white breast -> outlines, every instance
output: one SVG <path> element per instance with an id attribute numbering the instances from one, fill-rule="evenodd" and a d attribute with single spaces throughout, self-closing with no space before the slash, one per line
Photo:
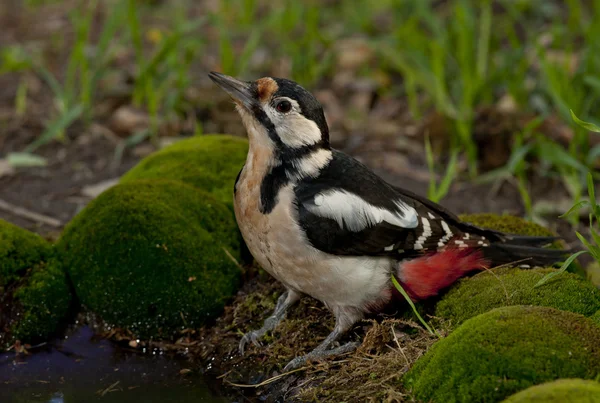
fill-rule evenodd
<path id="1" fill-rule="evenodd" d="M 265 216 L 255 207 L 260 196 L 259 190 L 248 185 L 254 182 L 242 173 L 237 190 L 235 211 L 242 234 L 251 252 L 262 267 L 285 285 L 322 301 L 330 307 L 341 306 L 363 307 L 379 298 L 389 285 L 392 262 L 388 258 L 356 257 L 337 256 L 325 253 L 311 246 L 308 241 L 304 232 L 297 223 L 297 210 L 293 200 L 293 185 L 285 186 L 278 194 L 279 201 L 273 211 Z"/>

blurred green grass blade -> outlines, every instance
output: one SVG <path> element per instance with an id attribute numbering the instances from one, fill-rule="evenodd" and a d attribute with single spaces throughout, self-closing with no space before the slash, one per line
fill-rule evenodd
<path id="1" fill-rule="evenodd" d="M 113 168 L 119 165 L 122 159 L 123 154 L 126 148 L 139 144 L 152 135 L 152 131 L 148 129 L 144 129 L 137 132 L 122 141 L 116 146 L 113 158 L 112 164 Z"/>
<path id="2" fill-rule="evenodd" d="M 546 275 L 535 284 L 534 287 L 535 288 L 539 287 L 546 283 L 554 277 L 566 271 L 567 269 L 576 258 L 585 253 L 589 253 L 586 251 L 580 251 L 576 253 L 571 255 L 562 265 L 557 271 L 549 273 Z"/>
<path id="3" fill-rule="evenodd" d="M 425 136 L 425 146 L 426 160 L 430 176 L 428 190 L 428 198 L 432 200 L 435 199 L 436 193 L 436 188 L 435 161 L 434 156 L 431 144 L 429 135 L 427 133 Z"/>
<path id="4" fill-rule="evenodd" d="M 392 282 L 395 287 L 401 294 L 405 299 L 412 309 L 414 313 L 423 326 L 427 329 L 430 334 L 440 336 L 438 333 L 433 330 L 421 316 L 415 306 L 413 302 L 406 292 L 400 284 L 396 279 L 394 275 L 391 275 Z"/>
<path id="5" fill-rule="evenodd" d="M 132 42 L 134 46 L 135 55 L 137 64 L 140 66 L 142 65 L 144 61 L 142 36 L 139 18 L 138 17 L 138 9 L 136 0 L 128 0 L 127 3 L 128 6 L 127 11 L 127 26 L 128 26 Z"/>
<path id="6" fill-rule="evenodd" d="M 25 152 L 11 152 L 6 157 L 7 162 L 13 167 L 38 167 L 47 165 L 47 160 L 43 157 L 31 153 Z"/>
<path id="7" fill-rule="evenodd" d="M 482 1 L 482 10 L 480 20 L 480 25 L 478 38 L 477 55 L 477 65 L 476 70 L 480 82 L 482 82 L 487 74 L 487 63 L 489 55 L 489 49 L 491 32 L 492 12 L 491 0 Z"/>
<path id="8" fill-rule="evenodd" d="M 540 136 L 537 140 L 537 147 L 539 150 L 539 157 L 552 163 L 557 167 L 569 167 L 580 171 L 581 172 L 585 172 L 589 169 L 581 162 L 561 146 Z"/>
<path id="9" fill-rule="evenodd" d="M 458 169 L 457 165 L 458 159 L 458 149 L 456 146 L 452 151 L 448 165 L 447 163 L 445 174 L 440 183 L 436 192 L 436 198 L 435 202 L 441 201 L 447 194 L 456 176 Z"/>
<path id="10" fill-rule="evenodd" d="M 235 75 L 243 75 L 246 71 L 253 54 L 254 54 L 260 43 L 262 35 L 262 30 L 259 28 L 253 30 L 250 35 L 245 44 L 241 54 L 238 59 L 238 63 L 236 64 L 236 68 Z"/>
<path id="11" fill-rule="evenodd" d="M 25 152 L 32 152 L 40 146 L 47 144 L 54 139 L 71 125 L 74 121 L 80 117 L 84 110 L 83 105 L 78 104 L 54 120 L 39 137 L 25 148 Z"/>
<path id="12" fill-rule="evenodd" d="M 63 100 L 64 99 L 63 90 L 61 85 L 51 72 L 42 65 L 35 65 L 35 69 L 36 71 L 46 83 L 50 88 L 54 94 L 54 95 L 59 101 L 64 104 L 60 107 L 65 107 Z"/>
<path id="13" fill-rule="evenodd" d="M 564 218 L 585 207 L 591 204 L 588 200 L 582 200 L 577 203 L 570 208 L 567 212 L 559 216 L 559 218 Z"/>
<path id="14" fill-rule="evenodd" d="M 592 132 L 600 133 L 600 127 L 592 123 L 588 122 L 586 122 L 578 118 L 573 111 L 574 110 L 570 110 L 570 113 L 573 120 L 580 126 L 587 130 L 588 130 Z"/>
<path id="15" fill-rule="evenodd" d="M 513 151 L 506 165 L 507 170 L 512 173 L 516 173 L 519 167 L 525 160 L 525 158 L 531 150 L 533 146 L 530 144 L 526 144 L 519 147 Z"/>
<path id="16" fill-rule="evenodd" d="M 587 181 L 588 193 L 591 205 L 594 207 L 597 205 L 595 195 L 595 189 L 593 181 L 593 177 L 591 173 L 592 172 L 588 172 L 587 177 Z"/>
<path id="17" fill-rule="evenodd" d="M 479 184 L 484 184 L 494 182 L 500 180 L 505 180 L 512 177 L 512 173 L 504 166 L 487 172 L 477 176 L 473 181 L 474 183 Z"/>
<path id="18" fill-rule="evenodd" d="M 596 261 L 600 260 L 600 246 L 594 245 L 589 242 L 583 235 L 578 232 L 576 232 L 576 234 L 579 239 L 584 245 L 589 253 L 593 256 Z"/>
<path id="19" fill-rule="evenodd" d="M 15 111 L 16 115 L 20 117 L 24 116 L 24 115 L 27 110 L 27 102 L 28 82 L 25 76 L 19 80 L 19 83 L 15 97 Z"/>

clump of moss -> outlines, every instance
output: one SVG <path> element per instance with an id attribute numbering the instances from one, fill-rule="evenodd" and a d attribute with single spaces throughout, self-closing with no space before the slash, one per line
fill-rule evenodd
<path id="1" fill-rule="evenodd" d="M 72 295 L 67 283 L 66 278 L 57 261 L 52 260 L 52 246 L 42 238 L 35 234 L 0 220 L 0 348 L 8 348 L 16 339 L 26 343 L 34 343 L 47 339 L 56 332 L 67 315 L 72 299 Z"/>
<path id="2" fill-rule="evenodd" d="M 557 236 L 552 231 L 542 226 L 519 217 L 508 215 L 499 215 L 488 213 L 480 213 L 478 214 L 469 214 L 461 215 L 460 219 L 464 221 L 480 227 L 496 230 L 510 234 L 514 234 L 532 236 Z"/>
<path id="3" fill-rule="evenodd" d="M 140 179 L 164 179 L 177 180 L 194 186 L 211 193 L 216 198 L 231 207 L 233 195 L 233 189 L 236 177 L 245 162 L 248 149 L 248 141 L 242 138 L 226 135 L 202 135 L 180 141 L 157 152 L 147 157 L 121 178 L 122 183 Z"/>
<path id="4" fill-rule="evenodd" d="M 126 182 L 109 189 L 92 202 L 68 225 L 59 241 L 58 246 L 82 304 L 98 314 L 107 322 L 130 330 L 141 337 L 168 337 L 178 330 L 200 326 L 220 313 L 225 303 L 237 289 L 241 272 L 236 260 L 239 256 L 239 239 L 236 225 L 230 210 L 222 203 L 196 188 L 177 181 L 154 180 Z"/>
<path id="5" fill-rule="evenodd" d="M 577 314 L 545 307 L 514 306 L 495 309 L 466 321 L 446 338 L 437 342 L 426 355 L 419 359 L 412 368 L 403 378 L 404 385 L 409 389 L 415 398 L 425 401 L 446 402 L 494 402 L 533 385 L 561 378 L 594 378 L 600 370 L 600 328 L 587 318 Z"/>
<path id="6" fill-rule="evenodd" d="M 559 380 L 534 386 L 515 394 L 502 402 L 507 403 L 579 403 L 583 402 L 590 403 L 600 403 L 600 383 L 594 381 L 578 379 L 559 379 Z"/>
<path id="7" fill-rule="evenodd" d="M 472 317 L 498 307 L 514 305 L 527 305 L 546 306 L 591 316 L 600 308 L 600 290 L 590 282 L 579 276 L 571 273 L 563 273 L 556 276 L 542 286 L 534 288 L 535 284 L 554 269 L 540 269 L 524 270 L 516 268 L 496 269 L 492 272 L 482 272 L 472 277 L 459 280 L 437 304 L 435 310 L 435 316 L 451 320 L 453 324 L 457 325 Z"/>
<path id="8" fill-rule="evenodd" d="M 598 310 L 595 314 L 591 316 L 591 319 L 597 323 L 600 327 L 600 310 Z"/>
<path id="9" fill-rule="evenodd" d="M 38 235 L 18 227 L 0 219 L 0 295 L 4 292 L 4 288 L 10 283 L 18 279 L 27 269 L 44 260 L 51 254 L 51 245 Z"/>
<path id="10" fill-rule="evenodd" d="M 54 334 L 67 315 L 73 298 L 64 273 L 58 261 L 53 260 L 48 263 L 35 266 L 24 285 L 18 288 L 14 294 L 15 303 L 20 307 L 19 319 L 14 324 L 11 332 L 14 338 L 31 343 L 40 340 L 46 340 L 48 336 Z"/>

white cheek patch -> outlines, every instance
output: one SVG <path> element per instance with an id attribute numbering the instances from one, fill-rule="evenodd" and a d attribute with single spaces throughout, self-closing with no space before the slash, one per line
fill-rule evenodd
<path id="1" fill-rule="evenodd" d="M 372 227 L 384 221 L 393 225 L 404 228 L 415 228 L 418 223 L 418 218 L 416 210 L 401 201 L 394 202 L 399 211 L 391 211 L 387 209 L 375 206 L 356 195 L 343 190 L 332 190 L 316 195 L 314 201 L 314 205 L 308 203 L 305 207 L 312 213 L 319 216 L 335 220 L 341 228 L 346 228 L 351 231 L 358 232 L 370 227 Z"/>
<path id="2" fill-rule="evenodd" d="M 294 148 L 299 148 L 303 146 L 313 145 L 321 141 L 322 135 L 320 130 L 315 122 L 306 118 L 299 114 L 293 113 L 285 116 L 279 124 L 276 124 L 276 131 L 279 137 L 286 146 Z"/>
<path id="3" fill-rule="evenodd" d="M 286 146 L 293 148 L 298 148 L 318 143 L 322 137 L 321 131 L 315 122 L 304 117 L 301 113 L 301 109 L 298 103 L 294 99 L 284 98 L 292 104 L 292 109 L 289 113 L 283 114 L 277 111 L 269 104 L 262 104 L 267 115 L 276 128 L 277 135 Z"/>

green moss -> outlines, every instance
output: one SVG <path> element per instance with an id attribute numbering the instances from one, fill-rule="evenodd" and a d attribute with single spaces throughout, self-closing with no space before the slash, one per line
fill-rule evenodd
<path id="1" fill-rule="evenodd" d="M 4 292 L 4 288 L 10 283 L 16 280 L 28 269 L 34 265 L 46 259 L 51 254 L 51 245 L 38 235 L 21 228 L 0 219 L 0 295 Z"/>
<path id="2" fill-rule="evenodd" d="M 72 300 L 72 296 L 64 274 L 57 262 L 52 261 L 53 249 L 51 245 L 38 235 L 25 230 L 4 221 L 0 220 L 0 348 L 7 348 L 17 340 L 27 343 L 36 343 L 47 339 L 57 331 L 67 314 Z"/>
<path id="3" fill-rule="evenodd" d="M 436 305 L 435 316 L 451 320 L 455 326 L 472 317 L 498 307 L 514 305 L 529 305 L 546 306 L 590 316 L 600 309 L 600 290 L 590 282 L 577 275 L 570 273 L 561 273 L 540 287 L 534 288 L 535 284 L 548 273 L 556 270 L 550 269 L 540 269 L 524 270 L 516 268 L 497 269 L 492 272 L 482 272 L 472 277 L 460 279 Z"/>
<path id="4" fill-rule="evenodd" d="M 66 228 L 58 246 L 81 302 L 111 324 L 130 329 L 140 337 L 169 336 L 179 329 L 200 326 L 220 313 L 225 303 L 237 289 L 241 271 L 232 258 L 238 259 L 239 239 L 236 225 L 230 210 L 211 196 L 191 186 L 175 181 L 153 180 L 128 182 L 109 189 L 87 206 Z"/>
<path id="5" fill-rule="evenodd" d="M 480 213 L 478 214 L 466 214 L 460 216 L 461 220 L 465 221 L 477 226 L 484 228 L 492 229 L 510 234 L 514 234 L 532 236 L 556 236 L 553 232 L 535 223 L 530 222 L 522 218 L 508 215 L 499 215 L 488 213 Z"/>
<path id="6" fill-rule="evenodd" d="M 561 379 L 540 385 L 533 386 L 514 395 L 505 400 L 504 403 L 595 403 L 600 403 L 600 383 L 594 381 L 578 379 Z"/>
<path id="7" fill-rule="evenodd" d="M 121 181 L 126 182 L 139 179 L 167 179 L 181 181 L 211 193 L 218 199 L 231 207 L 235 180 L 245 162 L 248 149 L 248 141 L 242 138 L 225 135 L 203 135 L 180 141 L 149 156 L 143 160 L 123 177 Z"/>
<path id="8" fill-rule="evenodd" d="M 65 274 L 57 261 L 53 259 L 50 263 L 36 266 L 31 273 L 25 285 L 21 286 L 14 294 L 15 302 L 20 308 L 19 318 L 12 327 L 13 338 L 32 343 L 39 340 L 46 340 L 50 335 L 54 334 L 67 315 L 72 301 L 72 295 L 67 283 Z"/>
<path id="9" fill-rule="evenodd" d="M 600 310 L 598 310 L 595 314 L 591 316 L 591 319 L 597 323 L 600 327 Z"/>
<path id="10" fill-rule="evenodd" d="M 440 402 L 495 402 L 533 385 L 561 378 L 581 378 L 588 379 L 596 377 L 600 371 L 600 329 L 590 320 L 580 315 L 545 307 L 514 306 L 495 309 L 466 321 L 446 338 L 439 341 L 423 356 L 403 378 L 404 384 L 418 400 Z"/>

